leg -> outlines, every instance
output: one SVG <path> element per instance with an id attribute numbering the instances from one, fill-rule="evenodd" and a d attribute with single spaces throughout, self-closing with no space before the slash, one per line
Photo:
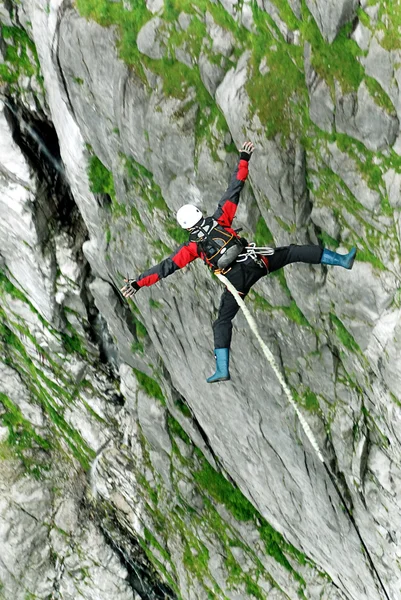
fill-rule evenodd
<path id="1" fill-rule="evenodd" d="M 230 379 L 229 368 L 229 350 L 231 342 L 232 330 L 232 321 L 239 309 L 239 307 L 233 295 L 226 289 L 222 296 L 219 309 L 218 317 L 213 325 L 216 365 L 216 371 L 212 376 L 207 379 L 208 384 L 221 381 L 225 381 Z"/>
<path id="2" fill-rule="evenodd" d="M 268 257 L 269 261 L 269 272 L 274 272 L 290 263 L 299 262 L 314 264 L 319 264 L 321 261 L 323 250 L 322 248 L 316 245 L 304 245 L 300 246 L 291 244 L 290 246 L 276 248 L 274 254 L 270 257 Z"/>
<path id="3" fill-rule="evenodd" d="M 233 295 L 227 290 L 225 290 L 222 295 L 217 320 L 213 323 L 214 343 L 214 348 L 229 348 L 231 343 L 232 329 L 232 322 L 239 309 L 239 307 Z"/>
<path id="4" fill-rule="evenodd" d="M 211 383 L 230 379 L 229 368 L 229 352 L 232 334 L 232 322 L 239 309 L 239 307 L 233 295 L 226 289 L 222 295 L 217 319 L 213 324 L 215 354 L 216 362 L 216 372 L 206 380 Z M 253 261 L 249 260 L 249 263 L 243 264 L 237 264 L 227 275 L 227 277 L 244 299 L 252 285 L 267 273 L 267 268 L 256 265 Z"/>

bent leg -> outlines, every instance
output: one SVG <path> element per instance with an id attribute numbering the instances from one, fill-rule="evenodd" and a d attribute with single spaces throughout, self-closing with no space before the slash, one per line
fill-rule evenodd
<path id="1" fill-rule="evenodd" d="M 322 256 L 323 250 L 320 246 L 314 245 L 296 245 L 292 244 L 288 246 L 276 248 L 274 254 L 268 257 L 269 261 L 269 273 L 273 272 L 291 263 L 298 262 L 313 264 L 320 264 Z"/>

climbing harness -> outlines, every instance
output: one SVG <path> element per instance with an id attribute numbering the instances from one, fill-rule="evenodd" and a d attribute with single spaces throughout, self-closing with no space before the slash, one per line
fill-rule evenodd
<path id="1" fill-rule="evenodd" d="M 237 235 L 241 229 L 234 230 L 228 229 L 219 224 L 213 217 L 206 217 L 201 224 L 196 225 L 191 233 L 190 241 L 196 242 L 202 250 L 204 262 L 217 273 L 227 273 L 230 266 L 235 262 L 243 262 L 250 258 L 262 266 L 266 264 L 261 258 L 263 256 L 270 256 L 274 254 L 274 249 L 270 247 L 257 247 L 255 242 L 248 242 L 245 238 L 241 238 Z"/>
<path id="2" fill-rule="evenodd" d="M 309 425 L 295 403 L 293 396 L 278 365 L 275 360 L 274 356 L 261 337 L 254 319 L 234 285 L 221 273 L 216 273 L 217 277 L 227 288 L 233 295 L 237 303 L 243 312 L 246 319 L 251 329 L 258 341 L 266 358 L 270 364 L 278 379 L 290 403 L 294 409 L 299 419 L 304 431 L 317 455 L 324 467 L 341 501 L 365 552 L 370 566 L 377 579 L 380 587 L 384 594 L 386 600 L 391 600 L 385 588 L 382 580 L 373 562 L 371 555 L 367 546 L 363 539 L 353 515 L 346 503 L 344 497 L 335 480 L 335 478 L 321 452 L 317 441 Z"/>
<path id="3" fill-rule="evenodd" d="M 201 256 L 206 264 L 213 270 L 224 270 L 231 265 L 244 250 L 245 245 L 247 241 L 239 237 L 236 231 L 228 229 L 219 224 L 213 217 L 206 217 L 201 224 L 197 225 L 191 233 L 190 240 L 195 242 L 199 245 L 202 252 Z"/>
<path id="4" fill-rule="evenodd" d="M 274 248 L 268 247 L 262 247 L 256 246 L 255 242 L 249 242 L 247 246 L 244 247 L 245 252 L 238 255 L 236 262 L 244 262 L 249 257 L 253 259 L 256 263 L 258 261 L 260 256 L 269 256 L 273 255 L 275 251 Z"/>

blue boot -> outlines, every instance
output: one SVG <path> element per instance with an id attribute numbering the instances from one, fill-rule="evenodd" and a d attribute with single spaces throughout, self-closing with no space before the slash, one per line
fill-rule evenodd
<path id="1" fill-rule="evenodd" d="M 352 269 L 352 268 L 357 250 L 354 246 L 348 254 L 342 255 L 324 248 L 321 260 L 321 264 L 336 266 L 340 266 L 347 269 Z"/>
<path id="2" fill-rule="evenodd" d="M 230 380 L 229 367 L 229 348 L 220 348 L 215 349 L 216 369 L 216 373 L 207 379 L 207 383 L 211 383 L 223 381 Z"/>

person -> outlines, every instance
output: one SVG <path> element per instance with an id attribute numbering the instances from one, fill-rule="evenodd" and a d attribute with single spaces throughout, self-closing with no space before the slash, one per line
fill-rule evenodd
<path id="1" fill-rule="evenodd" d="M 140 288 L 152 285 L 187 265 L 197 258 L 201 258 L 212 271 L 222 273 L 235 287 L 242 297 L 246 296 L 254 284 L 262 277 L 295 262 L 340 266 L 348 269 L 352 268 L 356 253 L 356 248 L 352 248 L 348 254 L 342 255 L 316 245 L 292 245 L 267 250 L 268 256 L 241 237 L 232 225 L 239 201 L 241 191 L 247 178 L 249 161 L 254 150 L 254 145 L 248 141 L 242 145 L 238 162 L 227 188 L 212 216 L 204 216 L 197 206 L 186 204 L 177 211 L 177 220 L 180 226 L 188 231 L 188 240 L 176 249 L 171 255 L 140 275 L 135 279 L 126 279 L 121 291 L 126 298 L 132 298 Z M 226 289 L 222 295 L 217 318 L 213 324 L 216 369 L 214 374 L 207 379 L 208 384 L 230 380 L 229 365 L 229 356 L 232 333 L 232 322 L 239 309 L 238 305 L 233 295 Z"/>

